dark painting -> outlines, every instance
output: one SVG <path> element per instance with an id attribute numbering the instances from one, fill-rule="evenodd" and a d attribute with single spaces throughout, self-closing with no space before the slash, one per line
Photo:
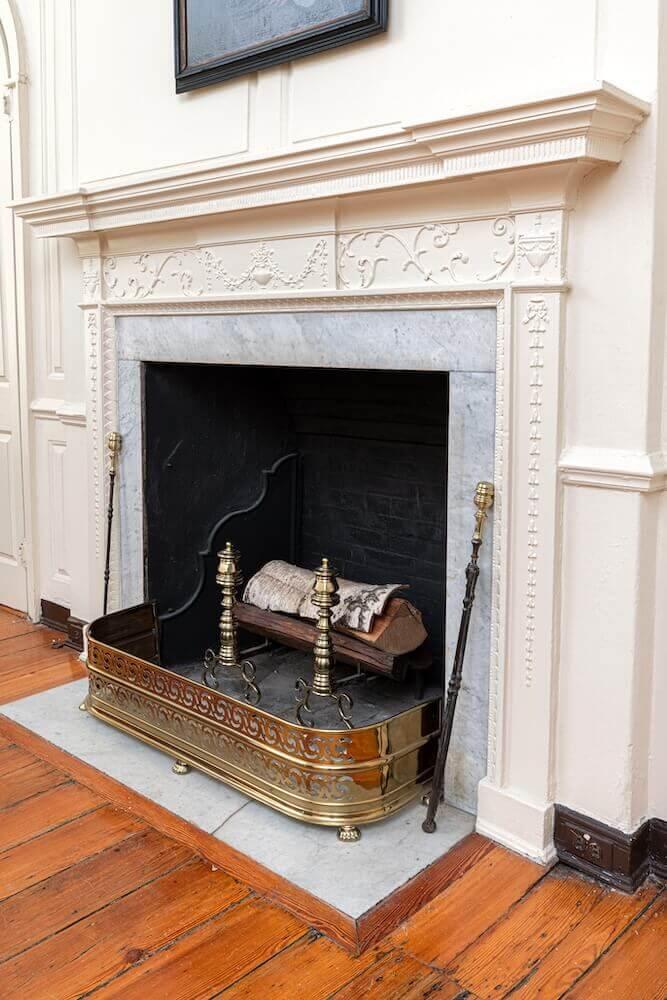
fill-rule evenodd
<path id="1" fill-rule="evenodd" d="M 176 91 L 187 90 L 352 41 L 386 29 L 388 0 L 175 0 L 176 20 Z"/>

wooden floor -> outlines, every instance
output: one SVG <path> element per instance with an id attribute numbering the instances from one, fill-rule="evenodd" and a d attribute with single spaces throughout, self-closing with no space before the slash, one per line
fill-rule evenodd
<path id="1" fill-rule="evenodd" d="M 606 890 L 558 866 L 550 872 L 487 842 L 479 860 L 388 939 L 356 958 L 196 855 L 190 847 L 161 833 L 133 813 L 110 804 L 93 779 L 82 785 L 23 746 L 15 731 L 0 719 L 0 999 L 53 1000 L 78 997 L 167 998 L 278 998 L 356 1000 L 412 998 L 559 998 L 667 999 L 667 891 L 649 882 L 633 897 Z M 82 675 L 76 654 L 50 646 L 60 636 L 0 608 L 0 699 L 6 702 Z"/>

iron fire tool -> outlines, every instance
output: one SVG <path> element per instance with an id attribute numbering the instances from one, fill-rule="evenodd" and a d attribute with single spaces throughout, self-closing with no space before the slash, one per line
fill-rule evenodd
<path id="1" fill-rule="evenodd" d="M 103 613 L 107 615 L 110 574 L 110 561 L 112 537 L 112 529 L 114 513 L 114 496 L 118 459 L 122 444 L 122 436 L 117 432 L 109 432 L 106 441 L 109 454 L 109 495 L 107 513 L 107 531 L 104 578 Z"/>
<path id="2" fill-rule="evenodd" d="M 303 713 L 314 714 L 310 702 L 311 697 L 329 698 L 336 703 L 339 716 L 348 729 L 353 729 L 350 715 L 353 705 L 353 699 L 345 692 L 337 692 L 332 678 L 334 662 L 333 642 L 331 635 L 331 620 L 332 610 L 340 601 L 338 583 L 327 559 L 323 558 L 321 566 L 315 571 L 315 578 L 311 600 L 318 610 L 317 635 L 314 647 L 314 669 L 312 686 L 301 677 L 296 682 L 297 701 L 296 716 L 299 724 L 313 727 L 313 720 L 304 720 Z"/>
<path id="3" fill-rule="evenodd" d="M 422 826 L 425 833 L 433 833 L 436 829 L 435 815 L 443 795 L 445 771 L 459 689 L 460 689 L 471 615 L 479 571 L 478 558 L 483 539 L 483 533 L 488 511 L 494 503 L 494 485 L 487 482 L 478 482 L 476 489 L 474 501 L 476 507 L 475 528 L 472 540 L 472 555 L 466 569 L 466 588 L 462 606 L 462 613 L 455 656 L 447 692 L 447 699 L 442 721 L 432 786 L 428 800 L 427 814 Z"/>
<path id="4" fill-rule="evenodd" d="M 231 542 L 227 542 L 224 550 L 218 553 L 218 565 L 216 580 L 221 589 L 221 614 L 219 622 L 220 642 L 218 653 L 209 648 L 205 654 L 204 684 L 217 690 L 219 686 L 218 668 L 239 671 L 244 687 L 244 698 L 255 705 L 261 701 L 261 692 L 256 680 L 256 666 L 249 660 L 239 661 L 237 626 L 234 611 L 237 590 L 243 582 L 240 566 L 240 557 Z"/>

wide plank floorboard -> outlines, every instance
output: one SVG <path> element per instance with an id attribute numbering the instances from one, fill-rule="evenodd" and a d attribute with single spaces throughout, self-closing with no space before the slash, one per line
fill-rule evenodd
<path id="1" fill-rule="evenodd" d="M 0 980 L 11 997 L 23 994 L 33 1000 L 59 1000 L 66 997 L 77 997 L 101 986 L 182 935 L 215 916 L 248 894 L 248 890 L 220 872 L 212 872 L 210 866 L 197 859 L 128 894 L 0 966 Z"/>
<path id="2" fill-rule="evenodd" d="M 335 1000 L 380 1000 L 413 1000 L 454 1000 L 465 995 L 460 986 L 441 973 L 426 966 L 410 956 L 398 951 L 392 951 L 364 972 L 357 976 L 344 987 L 333 994 Z M 468 993 L 468 1000 L 474 1000 Z"/>
<path id="3" fill-rule="evenodd" d="M 634 896 L 603 889 L 600 897 L 576 925 L 530 972 L 511 994 L 512 1000 L 551 1000 L 564 994 L 580 977 L 653 901 L 660 890 L 654 883 L 646 883 Z"/>
<path id="4" fill-rule="evenodd" d="M 5 899 L 85 858 L 127 838 L 145 827 L 141 821 L 113 807 L 106 806 L 0 854 L 0 900 Z"/>
<path id="5" fill-rule="evenodd" d="M 253 1000 L 258 997 L 273 1000 L 288 996 L 290 989 L 297 991 L 300 997 L 310 1000 L 324 1000 L 348 982 L 352 977 L 376 964 L 378 959 L 377 949 L 371 950 L 354 959 L 326 938 L 312 939 L 308 938 L 296 944 L 254 971 L 224 993 L 225 1000 Z"/>
<path id="6" fill-rule="evenodd" d="M 0 608 L 0 641 L 12 638 L 19 635 L 32 633 L 34 629 L 39 627 L 32 624 L 23 613 L 16 612 L 3 608 Z"/>
<path id="7" fill-rule="evenodd" d="M 86 675 L 85 667 L 76 654 L 69 652 L 63 657 L 59 653 L 56 662 L 44 662 L 37 665 L 26 674 L 13 674 L 3 680 L 0 673 L 0 705 L 33 694 L 82 678 Z"/>
<path id="8" fill-rule="evenodd" d="M 95 809 L 103 804 L 103 800 L 91 790 L 75 783 L 71 782 L 46 791 L 0 811 L 0 852 L 18 845 Z"/>
<path id="9" fill-rule="evenodd" d="M 210 998 L 253 968 L 264 963 L 308 931 L 294 916 L 258 900 L 249 900 L 217 917 L 96 992 L 96 998 L 122 998 L 126 1000 L 143 1000 L 147 997 L 192 998 Z M 310 995 L 303 991 L 300 983 L 292 983 L 292 990 L 304 998 Z M 255 993 L 258 999 L 263 993 Z"/>
<path id="10" fill-rule="evenodd" d="M 517 1000 L 599 1000 L 667 1000 L 667 892 L 651 881 L 633 896 L 620 894 L 557 866 L 551 873 L 487 841 L 473 838 L 451 859 L 454 876 L 440 893 L 401 927 L 356 958 L 350 954 L 196 855 L 202 844 L 181 827 L 162 834 L 151 825 L 155 817 L 137 818 L 132 792 L 112 806 L 108 779 L 89 768 L 70 776 L 41 758 L 51 756 L 48 747 L 10 726 L 0 738 L 0 1000 L 58 1000 L 96 998 L 272 1000 L 479 1000 L 489 997 Z M 51 646 L 55 633 L 0 607 L 0 697 L 12 700 L 83 674 L 77 655 Z M 380 938 L 390 910 L 380 907 L 366 939 Z"/>
<path id="11" fill-rule="evenodd" d="M 498 920 L 508 909 L 546 875 L 545 869 L 500 847 L 495 847 L 485 857 L 391 936 L 393 942 L 424 963 L 438 967 L 444 971 L 458 955 Z"/>
<path id="12" fill-rule="evenodd" d="M 11 746 L 0 751 L 0 809 L 6 808 L 71 780 L 68 775 L 23 749 Z"/>
<path id="13" fill-rule="evenodd" d="M 653 905 L 636 921 L 632 923 L 600 960 L 565 994 L 569 1000 L 603 1000 L 607 998 L 635 1000 L 664 1000 L 667 996 L 667 892 L 663 891 Z"/>
<path id="14" fill-rule="evenodd" d="M 488 931 L 464 951 L 447 969 L 449 975 L 482 1000 L 505 995 L 525 977 L 590 911 L 603 894 L 602 889 L 575 876 L 556 873 L 543 880 Z"/>
<path id="15" fill-rule="evenodd" d="M 0 962 L 5 960 L 33 946 L 169 872 L 181 867 L 193 858 L 187 848 L 151 829 L 147 829 L 83 861 L 0 903 Z"/>
<path id="16" fill-rule="evenodd" d="M 63 634 L 43 626 L 34 626 L 32 631 L 22 633 L 17 636 L 0 641 L 0 664 L 9 658 L 13 659 L 17 653 L 22 653 L 27 651 L 46 650 L 52 655 L 58 651 L 52 644 L 57 643 L 62 643 L 65 637 Z"/>

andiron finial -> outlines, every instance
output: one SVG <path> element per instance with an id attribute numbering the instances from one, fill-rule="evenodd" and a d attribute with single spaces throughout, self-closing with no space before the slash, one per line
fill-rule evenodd
<path id="1" fill-rule="evenodd" d="M 345 692 L 337 693 L 333 679 L 334 651 L 332 636 L 332 610 L 340 602 L 338 582 L 328 560 L 324 558 L 315 573 L 311 601 L 318 611 L 316 627 L 317 633 L 313 650 L 314 658 L 313 681 L 311 685 L 301 677 L 296 682 L 297 701 L 296 714 L 298 722 L 303 725 L 314 726 L 312 720 L 304 720 L 303 713 L 313 714 L 310 702 L 312 696 L 331 699 L 336 703 L 339 716 L 348 729 L 352 728 L 350 715 L 353 705 L 352 697 Z"/>
<path id="2" fill-rule="evenodd" d="M 217 689 L 219 685 L 218 670 L 239 670 L 243 682 L 245 699 L 257 705 L 261 699 L 261 692 L 256 681 L 256 667 L 249 659 L 239 662 L 238 633 L 234 610 L 237 592 L 243 581 L 240 566 L 240 555 L 229 540 L 223 550 L 218 553 L 218 564 L 216 579 L 221 591 L 221 612 L 219 622 L 219 633 L 220 637 L 218 653 L 209 648 L 205 654 L 204 684 Z"/>

